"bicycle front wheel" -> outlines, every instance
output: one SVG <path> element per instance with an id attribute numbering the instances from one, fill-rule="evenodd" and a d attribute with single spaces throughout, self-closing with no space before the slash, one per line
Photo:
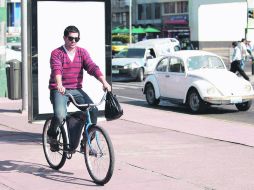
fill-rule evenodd
<path id="1" fill-rule="evenodd" d="M 47 132 L 50 126 L 51 120 L 51 118 L 47 120 L 46 121 L 44 125 L 42 137 L 43 147 L 44 153 L 47 161 L 51 168 L 58 170 L 59 169 L 64 165 L 67 157 L 67 153 L 64 150 L 66 149 L 67 141 L 66 133 L 63 127 L 64 126 L 59 127 L 58 132 L 57 141 L 59 148 L 59 150 L 57 151 L 52 151 L 50 148 L 50 140 L 47 134 Z"/>
<path id="2" fill-rule="evenodd" d="M 89 174 L 96 184 L 103 185 L 107 183 L 111 178 L 113 174 L 115 160 L 113 146 L 108 134 L 107 133 L 104 129 L 96 125 L 93 125 L 89 130 L 88 138 L 90 139 L 90 146 L 87 137 L 86 139 L 84 149 L 84 153 L 85 161 Z"/>

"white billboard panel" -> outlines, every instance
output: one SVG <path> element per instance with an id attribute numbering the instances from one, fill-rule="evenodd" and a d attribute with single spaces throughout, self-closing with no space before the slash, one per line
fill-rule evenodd
<path id="1" fill-rule="evenodd" d="M 199 41 L 233 41 L 240 40 L 245 37 L 245 29 L 247 26 L 247 2 L 235 2 L 233 3 L 226 3 L 208 4 L 200 5 L 198 12 L 198 27 Z"/>
<path id="2" fill-rule="evenodd" d="M 50 92 L 48 88 L 50 73 L 50 57 L 52 50 L 56 49 L 64 44 L 63 35 L 64 37 L 64 30 L 67 26 L 72 25 L 76 26 L 80 31 L 80 40 L 77 45 L 86 49 L 95 63 L 99 66 L 105 77 L 106 75 L 107 64 L 111 64 L 108 57 L 109 55 L 106 50 L 106 44 L 111 44 L 111 33 L 107 33 L 106 31 L 111 31 L 111 22 L 110 1 L 106 2 L 105 0 L 95 1 L 50 1 L 38 0 L 36 1 L 32 1 L 32 6 L 31 10 L 32 14 L 32 51 L 32 95 L 33 119 L 41 118 L 41 116 L 53 113 L 52 105 L 49 98 Z M 83 90 L 91 97 L 94 102 L 99 102 L 104 93 L 100 82 L 92 76 L 91 76 L 84 71 Z M 72 111 L 77 110 L 73 105 L 67 110 Z M 104 105 L 100 105 L 99 110 L 104 110 Z M 107 79 L 111 79 L 107 75 Z"/>

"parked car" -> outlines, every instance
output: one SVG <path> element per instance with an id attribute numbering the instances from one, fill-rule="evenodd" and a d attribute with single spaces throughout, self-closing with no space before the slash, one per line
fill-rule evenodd
<path id="1" fill-rule="evenodd" d="M 162 43 L 156 44 L 140 44 L 136 43 L 138 44 L 133 44 L 128 46 L 128 48 L 123 50 L 113 57 L 112 62 L 112 80 L 114 81 L 125 80 L 130 80 L 143 81 L 145 77 L 153 72 L 158 58 L 162 55 L 169 53 L 171 51 L 177 51 L 173 48 L 177 45 L 173 44 L 170 45 Z"/>
<path id="2" fill-rule="evenodd" d="M 128 48 L 125 48 L 123 49 L 117 53 L 113 55 L 113 58 L 123 58 L 127 57 Z"/>
<path id="3" fill-rule="evenodd" d="M 217 55 L 212 53 L 199 50 L 182 50 L 160 58 L 153 74 L 147 77 L 144 83 L 143 93 L 145 94 L 148 104 L 153 105 L 158 105 L 161 100 L 166 100 L 174 103 L 186 105 L 192 113 L 200 113 L 206 110 L 207 107 L 211 105 L 221 105 L 234 104 L 239 111 L 247 111 L 251 106 L 252 100 L 254 97 L 254 92 L 251 83 L 248 81 L 227 70 L 227 69 L 222 59 Z"/>
<path id="4" fill-rule="evenodd" d="M 11 49 L 7 47 L 5 50 L 6 50 L 6 62 L 8 62 L 12 60 L 16 60 L 20 62 L 22 61 L 21 58 L 21 51 Z"/>
<path id="5" fill-rule="evenodd" d="M 127 44 L 122 43 L 124 42 L 118 41 L 112 41 L 112 55 L 114 55 L 119 52 L 125 48 L 127 48 Z"/>

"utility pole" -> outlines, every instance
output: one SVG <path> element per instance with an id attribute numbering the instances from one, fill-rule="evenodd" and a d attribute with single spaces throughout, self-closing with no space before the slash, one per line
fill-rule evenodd
<path id="1" fill-rule="evenodd" d="M 5 51 L 6 45 L 6 19 L 7 15 L 6 8 L 6 0 L 0 0 L 0 97 L 6 97 L 7 95 L 7 85 L 6 68 L 6 55 Z"/>
<path id="2" fill-rule="evenodd" d="M 129 0 L 129 42 L 131 45 L 132 41 L 132 0 Z"/>

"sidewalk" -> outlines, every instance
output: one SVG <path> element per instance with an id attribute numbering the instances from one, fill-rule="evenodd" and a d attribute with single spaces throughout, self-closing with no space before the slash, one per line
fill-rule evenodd
<path id="1" fill-rule="evenodd" d="M 168 111 L 142 107 L 125 104 L 123 104 L 124 108 L 124 114 L 119 121 L 124 125 L 129 122 L 159 128 L 163 128 L 185 133 L 231 142 L 233 142 L 250 146 L 254 146 L 254 125 L 238 122 L 228 121 L 224 121 L 211 118 L 204 117 L 201 115 L 196 115 L 182 114 Z M 10 100 L 7 98 L 0 98 L 0 129 L 10 130 L 24 132 L 33 133 L 37 133 L 41 134 L 42 130 L 43 122 L 28 123 L 28 118 L 27 113 L 21 113 L 20 109 L 21 109 L 22 104 L 21 100 Z M 102 121 L 103 124 L 106 123 Z"/>
<path id="2" fill-rule="evenodd" d="M 0 190 L 55 190 L 92 189 L 96 188 L 114 190 L 124 189 L 139 190 L 169 189 L 178 190 L 193 190 L 214 189 L 237 190 L 254 189 L 253 177 L 254 163 L 253 159 L 254 155 L 254 126 L 243 123 L 218 120 L 196 115 L 182 114 L 169 111 L 123 104 L 124 114 L 121 119 L 109 122 L 103 121 L 98 123 L 108 130 L 114 146 L 116 157 L 115 171 L 112 179 L 109 183 L 102 187 L 95 185 L 86 171 L 84 160 L 81 154 L 76 153 L 70 161 L 68 159 L 61 171 L 55 171 L 49 168 L 44 156 L 41 143 L 42 124 L 27 122 L 27 113 L 20 113 L 22 100 L 10 100 L 6 98 L 0 98 Z M 239 146 L 235 144 L 241 144 L 249 146 Z"/>

